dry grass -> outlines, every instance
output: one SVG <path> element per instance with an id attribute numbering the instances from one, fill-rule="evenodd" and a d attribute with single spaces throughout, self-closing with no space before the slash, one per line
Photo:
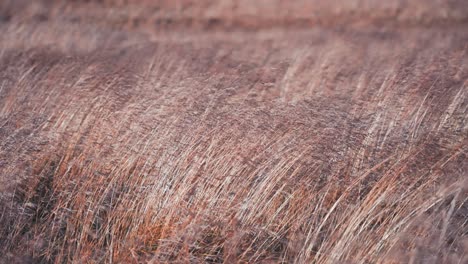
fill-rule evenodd
<path id="1" fill-rule="evenodd" d="M 134 263 L 138 262 L 315 263 L 466 263 L 468 259 L 468 183 L 467 174 L 468 96 L 467 15 L 464 2 L 403 1 L 387 6 L 376 1 L 349 1 L 349 6 L 322 2 L 304 9 L 299 4 L 243 2 L 228 16 L 232 1 L 194 3 L 185 0 L 174 6 L 171 2 L 133 2 L 126 5 L 76 2 L 66 5 L 50 1 L 33 2 L 9 1 L 3 3 L 0 26 L 0 245 L 1 263 Z M 162 14 L 171 17 L 171 26 L 151 26 Z M 269 18 L 264 8 L 293 11 L 281 13 L 281 19 Z M 307 11 L 330 10 L 316 18 L 308 18 Z"/>

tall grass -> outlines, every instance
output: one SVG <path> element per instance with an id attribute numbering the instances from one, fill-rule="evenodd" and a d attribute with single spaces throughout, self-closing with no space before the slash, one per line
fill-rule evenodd
<path id="1" fill-rule="evenodd" d="M 169 34 L 147 35 L 133 31 L 114 31 L 98 23 L 89 27 L 58 20 L 44 22 L 49 28 L 13 19 L 0 28 L 5 34 L 0 41 L 0 242 L 1 262 L 102 263 L 162 262 L 321 263 L 463 263 L 468 260 L 468 183 L 466 175 L 468 78 L 465 32 L 455 26 L 444 30 L 429 28 L 378 30 L 367 28 L 343 30 L 323 29 L 288 31 L 278 29 L 265 32 L 188 33 L 180 40 Z"/>

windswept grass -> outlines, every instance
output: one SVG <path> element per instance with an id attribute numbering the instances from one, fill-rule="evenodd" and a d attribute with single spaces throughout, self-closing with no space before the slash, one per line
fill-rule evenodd
<path id="1" fill-rule="evenodd" d="M 1 263 L 45 262 L 56 263 L 219 262 L 238 263 L 465 263 L 468 259 L 468 220 L 467 139 L 468 77 L 467 34 L 458 20 L 448 28 L 375 29 L 371 27 L 348 28 L 272 29 L 255 32 L 210 31 L 177 33 L 147 33 L 137 30 L 109 28 L 106 21 L 85 23 L 63 20 L 59 17 L 35 25 L 22 13 L 23 21 L 14 16 L 1 24 L 0 51 L 0 243 Z"/>

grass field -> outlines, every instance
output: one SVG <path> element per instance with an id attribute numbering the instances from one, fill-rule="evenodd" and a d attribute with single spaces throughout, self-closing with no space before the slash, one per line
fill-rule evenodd
<path id="1" fill-rule="evenodd" d="M 468 252 L 468 3 L 464 1 L 408 0 L 294 1 L 268 0 L 176 1 L 23 1 L 9 0 L 0 2 L 0 263 L 468 263 Z"/>

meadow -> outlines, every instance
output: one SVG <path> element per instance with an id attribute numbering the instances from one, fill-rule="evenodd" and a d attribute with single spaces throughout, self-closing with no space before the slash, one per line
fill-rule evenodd
<path id="1" fill-rule="evenodd" d="M 406 0 L 387 2 L 374 0 L 330 1 L 205 1 L 19 1 L 7 0 L 0 3 L 0 263 L 468 263 L 468 54 L 468 4 L 464 1 Z"/>

